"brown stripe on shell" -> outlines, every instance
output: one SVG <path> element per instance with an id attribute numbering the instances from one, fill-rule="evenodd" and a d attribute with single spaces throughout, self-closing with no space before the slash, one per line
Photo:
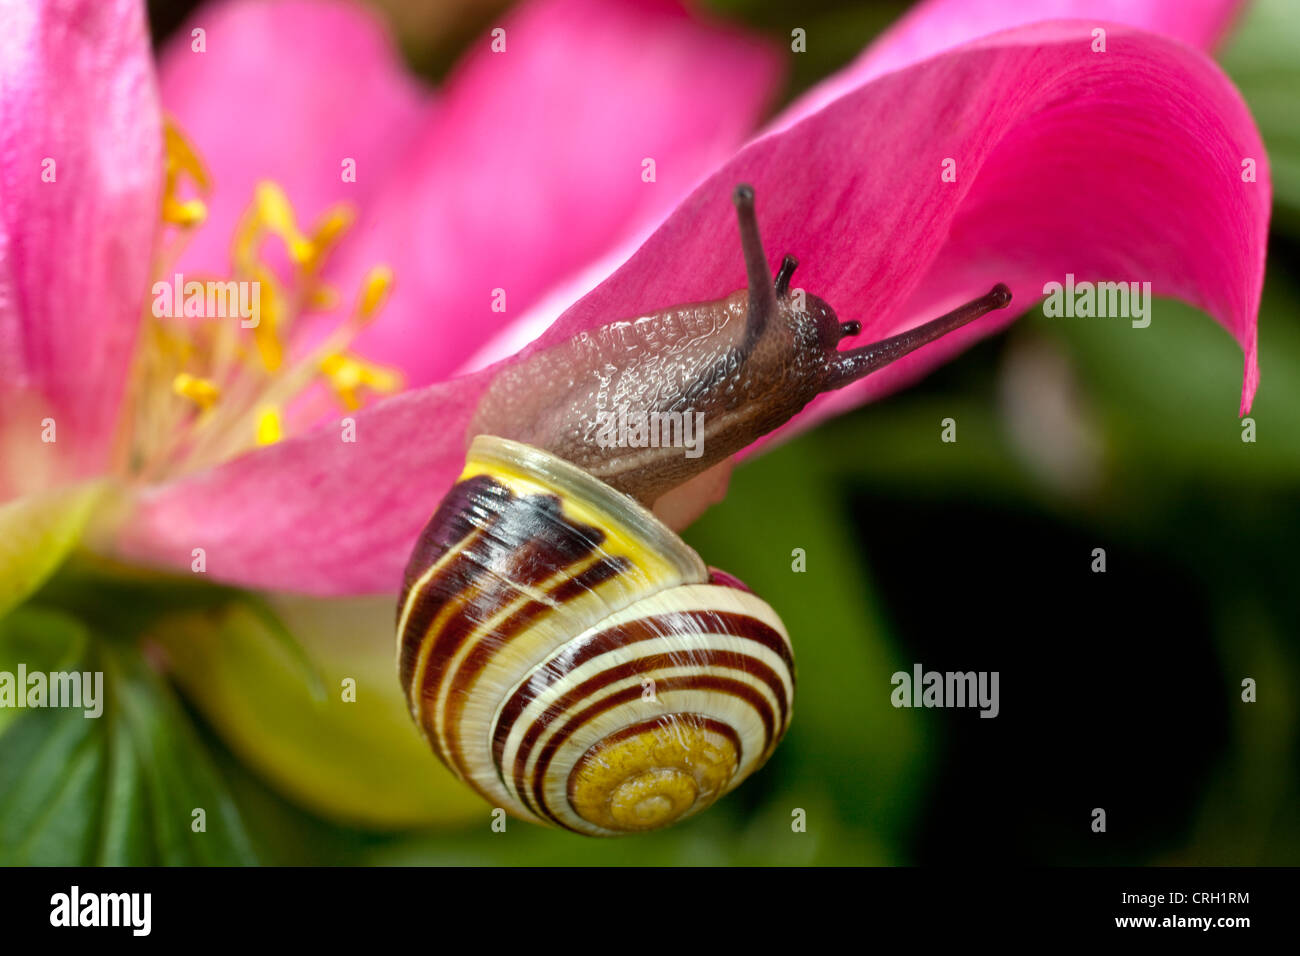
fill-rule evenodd
<path id="1" fill-rule="evenodd" d="M 432 712 L 447 664 L 473 636 L 477 626 L 497 614 L 555 574 L 588 558 L 605 541 L 605 533 L 598 527 L 570 520 L 564 514 L 559 496 L 548 494 L 518 496 L 491 476 L 478 475 L 456 484 L 427 524 L 407 570 L 405 588 L 416 589 L 421 572 L 453 548 L 461 551 L 407 599 L 412 603 L 402 639 L 400 675 L 410 703 L 416 708 L 428 735 L 437 750 L 436 715 Z M 598 564 L 583 581 L 597 582 L 616 575 L 623 565 Z M 469 773 L 462 766 L 454 733 L 446 735 L 456 753 L 439 755 L 465 776 Z M 558 590 L 566 600 L 581 592 L 576 574 Z M 429 633 L 440 612 L 454 601 L 454 610 L 437 633 Z M 537 609 L 524 613 L 514 625 L 504 622 L 512 634 L 525 627 Z M 422 656 L 427 662 L 419 690 L 412 686 Z M 443 725 L 454 727 L 454 717 L 442 714 Z M 487 643 L 499 641 L 499 635 L 486 635 Z M 462 702 L 452 697 L 457 717 Z M 475 660 L 476 672 L 485 661 Z"/>
<path id="2" fill-rule="evenodd" d="M 466 547 L 447 562 L 416 594 L 402 639 L 400 677 L 410 705 L 414 706 L 413 683 L 419 661 L 427 646 L 429 632 L 438 614 L 452 601 L 470 592 L 480 571 L 473 546 L 484 532 L 475 532 L 466 543 Z"/>
<path id="3" fill-rule="evenodd" d="M 445 603 L 445 594 L 462 571 L 445 567 L 439 574 L 446 577 L 445 583 L 432 579 L 414 595 L 411 591 L 426 571 L 469 538 L 486 532 L 496 522 L 499 509 L 489 506 L 493 500 L 504 502 L 512 493 L 489 476 L 479 475 L 456 484 L 444 498 L 422 531 L 405 571 L 401 598 L 398 603 L 398 625 L 411 604 L 402 636 L 399 668 L 400 680 L 408 701 L 412 703 L 411 685 L 421 646 L 431 624 Z M 463 556 L 459 556 L 448 564 L 453 564 Z"/>
<path id="4" fill-rule="evenodd" d="M 499 611 L 504 605 L 499 599 L 501 592 L 508 592 L 516 601 L 525 588 L 535 588 L 562 569 L 587 558 L 603 543 L 605 535 L 599 528 L 570 521 L 563 515 L 559 498 L 552 495 L 536 495 L 517 500 L 499 515 L 496 524 L 481 538 L 486 546 L 474 555 L 476 581 L 467 581 L 462 591 L 486 576 L 493 582 L 468 596 L 458 613 L 478 622 L 488 618 L 484 611 Z M 435 638 L 429 662 L 451 659 L 459 647 L 460 631 L 445 629 Z M 479 606 L 480 594 L 485 603 Z"/>
<path id="5" fill-rule="evenodd" d="M 458 724 L 472 685 L 504 644 L 548 614 L 555 613 L 555 605 L 535 600 L 526 603 L 490 631 L 479 633 L 475 644 L 455 671 L 442 715 L 443 725 L 454 728 Z M 546 594 L 555 604 L 562 605 L 616 577 L 630 566 L 629 559 L 604 557 L 597 560 L 582 571 L 554 585 Z M 447 624 L 439 640 L 454 628 L 468 639 L 474 639 L 473 626 L 481 622 L 467 614 L 461 614 Z M 460 764 L 463 759 L 458 734 L 448 734 L 448 761 Z M 436 702 L 436 685 L 431 685 L 426 672 L 424 700 L 430 711 Z M 447 659 L 459 652 L 464 641 L 457 637 Z"/>
<path id="6" fill-rule="evenodd" d="M 465 541 L 465 537 L 451 541 L 455 534 L 470 527 L 480 532 L 442 571 L 420 588 L 403 636 L 404 651 L 412 646 L 417 651 L 427 641 L 429 626 L 448 601 L 470 595 L 486 575 L 534 586 L 559 569 L 587 556 L 604 541 L 604 533 L 594 526 L 577 524 L 563 519 L 558 498 L 551 494 L 519 497 L 490 476 L 478 475 L 456 485 L 427 524 L 407 572 L 407 586 L 412 588 L 422 572 L 416 569 L 416 558 L 435 563 L 447 550 Z M 409 693 L 415 667 L 413 660 L 403 671 L 403 681 Z M 473 611 L 472 603 L 457 613 Z"/>
<path id="7" fill-rule="evenodd" d="M 496 480 L 486 475 L 476 475 L 454 485 L 444 497 L 419 536 L 405 570 L 400 609 L 411 589 L 425 571 L 443 557 L 474 530 L 481 530 L 493 523 L 500 508 L 487 506 L 494 499 L 505 501 L 511 496 L 511 492 Z"/>
<path id="8" fill-rule="evenodd" d="M 588 661 L 618 648 L 642 641 L 674 635 L 701 634 L 738 637 L 755 641 L 778 655 L 784 661 L 794 687 L 794 662 L 789 646 L 779 633 L 757 618 L 739 613 L 707 610 L 669 612 L 632 620 L 597 633 L 577 648 L 567 645 L 562 649 L 563 667 L 553 666 L 550 660 L 536 668 L 532 679 L 520 686 L 502 708 L 492 733 L 494 761 L 501 773 L 504 748 L 514 723 L 533 700 Z M 786 695 L 783 687 L 776 695 L 783 703 L 783 720 Z"/>

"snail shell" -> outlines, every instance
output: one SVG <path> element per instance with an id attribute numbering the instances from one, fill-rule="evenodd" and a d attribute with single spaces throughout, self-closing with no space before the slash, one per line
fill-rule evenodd
<path id="1" fill-rule="evenodd" d="M 485 799 L 516 816 L 590 835 L 612 835 L 662 827 L 694 814 L 740 783 L 768 759 L 790 723 L 794 685 L 793 656 L 787 632 L 772 608 L 731 576 L 709 569 L 685 542 L 636 501 L 559 457 L 520 442 L 480 434 L 471 444 L 465 470 L 425 527 L 408 566 L 398 617 L 398 668 L 413 718 L 438 756 Z"/>

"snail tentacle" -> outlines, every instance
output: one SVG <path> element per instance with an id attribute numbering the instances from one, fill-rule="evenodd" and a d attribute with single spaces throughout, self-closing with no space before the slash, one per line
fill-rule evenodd
<path id="1" fill-rule="evenodd" d="M 737 186 L 733 194 L 733 201 L 736 207 L 743 255 L 747 272 L 748 292 L 745 341 L 742 350 L 747 352 L 762 335 L 778 311 L 777 292 L 763 246 L 756 217 L 754 189 L 746 183 Z"/>
<path id="2" fill-rule="evenodd" d="M 846 352 L 836 352 L 825 390 L 840 388 L 965 325 L 977 318 L 1007 306 L 1011 300 L 1010 290 L 1004 283 L 998 283 L 987 293 L 937 318 L 892 337 Z"/>
<path id="3" fill-rule="evenodd" d="M 774 285 L 775 296 L 779 299 L 784 299 L 788 297 L 790 280 L 799 262 L 794 256 L 786 254 L 778 271 Z"/>

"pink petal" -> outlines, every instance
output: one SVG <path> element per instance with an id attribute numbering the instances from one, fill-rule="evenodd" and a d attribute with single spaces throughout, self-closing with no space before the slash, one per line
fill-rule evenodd
<path id="1" fill-rule="evenodd" d="M 427 93 L 406 72 L 391 39 L 376 15 L 355 3 L 237 0 L 203 6 L 171 40 L 160 58 L 160 80 L 164 105 L 196 147 L 214 179 L 207 222 L 197 231 L 180 264 L 181 271 L 218 276 L 229 272 L 231 239 L 238 219 L 249 204 L 257 181 L 270 178 L 285 188 L 304 230 L 331 205 L 344 200 L 361 206 L 386 179 L 430 109 Z M 356 182 L 343 182 L 343 159 L 356 160 Z M 194 52 L 192 30 L 203 29 L 205 52 Z"/>
<path id="2" fill-rule="evenodd" d="M 373 263 L 388 262 L 395 268 L 397 283 L 383 316 L 358 342 L 358 352 L 404 369 L 412 386 L 442 379 L 558 282 L 627 237 L 649 230 L 708 172 L 733 153 L 753 129 L 780 73 L 779 58 L 767 45 L 746 34 L 690 16 L 673 0 L 612 3 L 607 0 L 533 0 L 504 19 L 506 52 L 494 54 L 485 35 L 448 81 L 441 112 L 425 129 L 367 218 L 372 227 L 363 241 L 350 245 L 338 283 L 350 289 Z M 644 158 L 655 160 L 656 182 L 642 181 Z M 504 290 L 506 312 L 493 311 L 495 288 Z"/>
<path id="3" fill-rule="evenodd" d="M 153 236 L 158 220 L 161 171 L 161 131 L 152 64 L 142 6 L 137 0 L 52 0 L 42 3 L 7 3 L 0 7 L 0 272 L 0 427 L 5 464 L 0 470 L 0 497 L 27 485 L 23 473 L 39 473 L 44 481 L 92 474 L 103 467 L 112 436 L 139 315 L 146 296 Z M 42 418 L 55 418 L 55 444 L 41 443 Z M 42 181 L 48 169 L 55 181 Z"/>
<path id="4" fill-rule="evenodd" d="M 794 281 L 864 324 L 861 343 L 886 336 L 1006 280 L 1023 309 L 1040 297 L 1043 283 L 1065 278 L 1152 281 L 1154 294 L 1182 297 L 1215 316 L 1246 350 L 1243 409 L 1257 385 L 1255 337 L 1270 200 L 1267 158 L 1249 113 L 1229 81 L 1209 59 L 1175 42 L 1112 24 L 1107 54 L 1090 52 L 1090 23 L 1021 27 L 876 80 L 789 129 L 752 144 L 693 193 L 622 268 L 565 314 L 528 352 L 603 323 L 677 303 L 721 297 L 745 283 L 730 193 L 740 180 L 756 185 L 761 230 L 772 261 L 788 250 L 803 263 Z M 212 574 L 242 583 L 320 593 L 393 589 L 417 531 L 461 466 L 466 424 L 491 370 L 397 398 L 358 416 L 358 444 L 343 446 L 329 428 L 149 494 L 123 547 L 131 556 L 188 562 L 189 548 L 207 544 Z M 839 393 L 822 397 L 776 435 L 788 434 L 831 408 L 862 401 L 907 379 L 1011 319 L 1000 312 Z M 1258 161 L 1258 183 L 1241 182 L 1242 157 Z M 956 159 L 957 183 L 940 181 L 941 162 Z"/>
<path id="5" fill-rule="evenodd" d="M 787 250 L 802 262 L 794 283 L 827 299 L 842 317 L 862 320 L 861 344 L 907 329 L 1005 281 L 1016 296 L 1011 310 L 991 315 L 846 389 L 823 396 L 777 434 L 789 433 L 819 418 L 896 388 L 1005 324 L 1040 298 L 1048 281 L 1116 279 L 1152 281 L 1153 294 L 1181 298 L 1210 312 L 1246 352 L 1241 409 L 1244 415 L 1257 388 L 1256 320 L 1262 284 L 1271 192 L 1267 156 L 1249 111 L 1231 83 L 1208 58 L 1163 38 L 1111 23 L 1107 54 L 1092 53 L 1090 22 L 1039 24 L 1010 30 L 873 81 L 783 132 L 758 140 L 696 191 L 619 271 L 563 315 L 533 347 L 542 348 L 617 315 L 635 315 L 674 302 L 714 298 L 745 284 L 728 192 L 740 180 L 755 184 L 766 251 L 773 263 Z M 1242 182 L 1242 159 L 1256 159 L 1258 182 Z M 941 163 L 954 158 L 959 181 L 941 182 Z"/>
<path id="6" fill-rule="evenodd" d="M 120 555 L 139 562 L 190 569 L 193 548 L 204 548 L 207 573 L 216 579 L 264 589 L 320 594 L 397 592 L 402 569 L 416 535 L 464 464 L 464 429 L 492 372 L 484 372 L 395 397 L 355 415 L 356 442 L 343 442 L 341 426 L 332 422 L 308 435 L 259 450 L 212 470 L 142 493 L 136 513 L 117 544 Z"/>
<path id="7" fill-rule="evenodd" d="M 1199 49 L 1209 50 L 1222 38 L 1244 0 L 1031 0 L 924 0 L 883 33 L 851 65 L 815 87 L 784 111 L 771 128 L 783 129 L 870 80 L 978 38 L 1010 28 L 1048 20 L 1090 19 L 1091 28 L 1116 22 L 1172 37 Z"/>
<path id="8" fill-rule="evenodd" d="M 923 0 L 868 46 L 855 62 L 814 87 L 788 107 L 763 132 L 781 131 L 876 77 L 999 30 L 1049 19 L 1091 17 L 1100 22 L 1117 22 L 1174 37 L 1204 50 L 1218 43 L 1243 4 L 1243 0 L 1044 0 L 1028 3 L 1023 0 Z M 515 353 L 545 331 L 571 303 L 589 292 L 636 251 L 648 236 L 631 235 L 583 272 L 552 288 L 527 314 L 485 344 L 453 372 L 476 370 Z"/>

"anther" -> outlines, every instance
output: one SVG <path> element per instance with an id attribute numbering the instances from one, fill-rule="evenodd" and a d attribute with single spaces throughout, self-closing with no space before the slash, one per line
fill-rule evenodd
<path id="1" fill-rule="evenodd" d="M 391 393 L 401 388 L 401 377 L 394 371 L 340 352 L 327 354 L 320 362 L 319 370 L 327 378 L 338 397 L 348 410 L 358 410 L 361 406 L 360 390 L 364 387 L 378 392 Z"/>
<path id="2" fill-rule="evenodd" d="M 207 205 L 198 198 L 183 201 L 178 198 L 180 174 L 187 175 L 201 193 L 206 193 L 210 187 L 208 175 L 196 152 L 186 138 L 169 119 L 164 124 L 164 184 L 161 213 L 164 222 L 187 229 L 198 225 L 206 219 Z"/>
<path id="3" fill-rule="evenodd" d="M 392 287 L 394 276 L 392 269 L 384 264 L 371 269 L 365 278 L 357 307 L 357 315 L 364 320 L 372 318 L 382 307 Z"/>
<path id="4" fill-rule="evenodd" d="M 281 416 L 278 408 L 270 405 L 259 410 L 256 431 L 256 440 L 258 444 L 263 446 L 276 443 L 283 437 L 283 428 Z"/>
<path id="5" fill-rule="evenodd" d="M 198 199 L 194 199 L 182 202 L 176 199 L 171 195 L 165 195 L 163 199 L 161 214 L 164 221 L 170 224 L 188 228 L 201 224 L 206 219 L 207 213 L 206 203 Z"/>
<path id="6" fill-rule="evenodd" d="M 213 407 L 220 398 L 220 390 L 212 381 L 186 373 L 178 373 L 173 379 L 172 385 L 174 393 L 192 401 L 205 411 Z"/>
<path id="7" fill-rule="evenodd" d="M 313 230 L 310 241 L 311 251 L 310 258 L 302 265 L 305 271 L 313 274 L 319 271 L 326 258 L 354 222 L 356 213 L 348 204 L 340 203 L 329 210 L 322 216 Z"/>
<path id="8" fill-rule="evenodd" d="M 306 267 L 314 259 L 315 249 L 312 242 L 304 237 L 298 227 L 289 201 L 283 190 L 275 182 L 263 181 L 256 187 L 255 202 L 261 224 L 283 239 L 292 259 L 301 267 Z"/>

